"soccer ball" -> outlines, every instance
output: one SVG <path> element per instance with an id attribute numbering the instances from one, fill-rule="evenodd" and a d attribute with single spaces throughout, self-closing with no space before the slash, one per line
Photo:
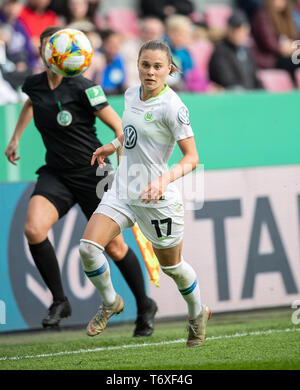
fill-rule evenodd
<path id="1" fill-rule="evenodd" d="M 50 38 L 45 48 L 45 59 L 50 68 L 56 73 L 65 77 L 76 77 L 83 73 L 90 65 L 93 54 L 93 48 L 89 40 L 85 34 L 79 30 L 66 28 L 68 29 L 63 29 L 53 34 Z"/>

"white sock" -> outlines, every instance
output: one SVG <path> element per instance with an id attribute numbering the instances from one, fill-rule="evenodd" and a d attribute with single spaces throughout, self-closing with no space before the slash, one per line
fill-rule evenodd
<path id="1" fill-rule="evenodd" d="M 182 259 L 180 263 L 179 263 L 174 266 L 161 266 L 162 271 L 172 278 L 175 282 L 180 292 L 187 303 L 188 307 L 188 311 L 190 319 L 194 319 L 200 314 L 202 310 L 200 293 L 200 289 L 198 283 L 196 274 L 193 268 L 187 263 Z"/>
<path id="2" fill-rule="evenodd" d="M 113 287 L 110 275 L 110 269 L 109 264 L 104 254 L 103 255 L 104 248 L 98 244 L 94 242 L 89 240 L 81 239 L 80 244 L 79 250 L 83 267 L 85 273 L 89 279 L 94 285 L 98 291 L 101 297 L 102 301 L 105 306 L 110 306 L 115 303 L 116 297 L 116 293 Z"/>

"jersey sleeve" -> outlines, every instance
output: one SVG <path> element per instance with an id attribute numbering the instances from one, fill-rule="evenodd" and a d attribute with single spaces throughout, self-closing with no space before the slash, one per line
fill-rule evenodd
<path id="1" fill-rule="evenodd" d="M 26 78 L 22 86 L 22 91 L 25 93 L 29 96 L 30 96 L 31 85 L 31 81 L 32 77 L 30 76 Z"/>
<path id="2" fill-rule="evenodd" d="M 90 110 L 93 112 L 103 109 L 104 107 L 108 106 L 108 104 L 106 96 L 101 86 L 99 85 L 95 85 L 91 84 L 93 85 L 85 85 L 84 89 L 82 91 L 81 96 L 83 104 Z"/>
<path id="3" fill-rule="evenodd" d="M 139 94 L 139 87 L 131 87 L 126 90 L 125 89 L 124 96 L 124 110 L 126 110 L 128 108 L 130 100 L 131 100 L 137 96 L 139 96 L 136 94 Z"/>
<path id="4" fill-rule="evenodd" d="M 165 111 L 165 122 L 167 126 L 173 135 L 175 140 L 177 141 L 194 136 L 194 134 L 190 124 L 189 113 L 187 108 L 180 99 L 172 99 L 168 104 Z"/>
<path id="5" fill-rule="evenodd" d="M 128 88 L 124 93 L 124 112 L 127 108 L 128 104 L 127 105 L 128 95 Z"/>

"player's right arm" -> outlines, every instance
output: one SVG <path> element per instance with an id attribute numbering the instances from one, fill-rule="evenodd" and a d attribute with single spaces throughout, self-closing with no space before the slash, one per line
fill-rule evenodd
<path id="1" fill-rule="evenodd" d="M 33 112 L 32 103 L 30 99 L 28 99 L 23 106 L 16 125 L 14 133 L 6 149 L 5 154 L 9 162 L 17 166 L 16 161 L 22 157 L 17 156 L 17 152 L 20 138 L 32 119 L 33 117 Z"/>
<path id="2" fill-rule="evenodd" d="M 96 149 L 97 150 L 93 153 L 91 161 L 91 165 L 93 166 L 97 158 L 100 167 L 107 165 L 104 161 L 105 158 L 111 155 L 116 152 L 121 145 L 123 145 L 124 139 L 124 134 L 121 134 L 110 143 L 102 146 Z M 115 145 L 119 144 L 119 146 Z"/>

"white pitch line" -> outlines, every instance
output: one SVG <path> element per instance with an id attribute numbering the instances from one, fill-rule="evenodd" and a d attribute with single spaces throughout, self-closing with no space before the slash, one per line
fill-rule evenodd
<path id="1" fill-rule="evenodd" d="M 186 342 L 186 339 L 177 339 L 179 340 L 166 341 L 154 343 L 131 344 L 120 346 L 103 347 L 91 349 L 82 349 L 74 351 L 64 351 L 53 353 L 45 354 L 31 355 L 8 357 L 4 357 L 0 358 L 0 361 L 17 360 L 37 358 L 41 358 L 58 356 L 75 354 L 115 350 L 133 348 L 158 346 Z M 300 331 L 300 328 L 288 328 L 284 329 L 271 329 L 263 331 L 257 331 L 245 333 L 237 333 L 229 335 L 224 335 L 207 337 L 205 341 L 211 341 L 215 340 L 242 337 L 253 336 L 266 335 L 276 333 L 282 333 L 295 332 Z"/>

